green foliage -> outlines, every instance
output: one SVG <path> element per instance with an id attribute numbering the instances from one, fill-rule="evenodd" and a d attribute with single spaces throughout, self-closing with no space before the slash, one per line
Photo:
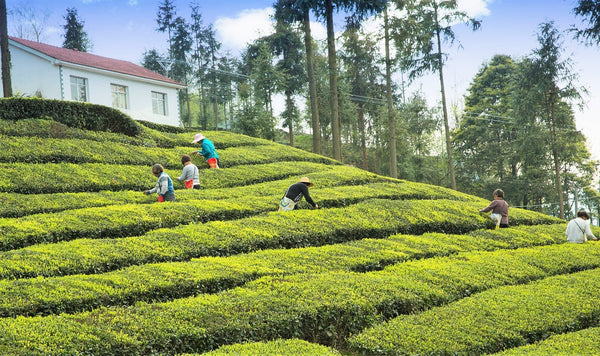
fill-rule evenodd
<path id="1" fill-rule="evenodd" d="M 372 336 L 370 330 L 350 339 L 351 349 L 361 344 L 377 347 L 383 353 L 398 344 L 406 343 L 428 347 L 433 344 L 450 350 L 462 342 L 457 338 L 445 339 L 462 332 L 473 341 L 480 335 L 490 341 L 514 330 L 518 332 L 530 330 L 529 337 L 535 338 L 539 328 L 564 327 L 572 323 L 573 327 L 580 328 L 593 320 L 589 318 L 600 309 L 592 300 L 598 284 L 598 269 L 557 277 L 552 275 L 572 272 L 573 268 L 586 269 L 599 267 L 600 245 L 581 245 L 563 244 L 535 249 L 471 253 L 444 258 L 410 262 L 389 267 L 381 271 L 361 274 L 344 272 L 265 277 L 219 294 L 203 295 L 162 303 L 141 303 L 125 308 L 100 308 L 90 312 L 42 317 L 0 319 L 0 330 L 7 341 L 0 345 L 0 352 L 26 344 L 29 350 L 56 354 L 63 350 L 95 350 L 94 354 L 158 354 L 168 352 L 186 352 L 191 344 L 198 351 L 207 351 L 218 345 L 243 342 L 248 339 L 302 338 L 336 346 L 348 335 L 380 321 L 382 317 L 431 309 L 420 314 L 393 319 L 398 328 L 386 328 L 384 334 Z M 520 311 L 511 318 L 500 318 L 502 308 Z M 429 309 L 470 295 L 477 290 L 482 292 L 441 308 Z M 589 301 L 574 307 L 572 300 L 582 297 Z M 449 309 L 434 320 L 429 318 L 441 309 Z M 511 286 L 533 280 L 531 284 Z M 493 344 L 481 350 L 494 349 Z M 490 321 L 494 327 L 484 328 Z M 568 262 L 565 267 L 556 261 Z M 552 289 L 560 291 L 558 298 Z"/>
<path id="2" fill-rule="evenodd" d="M 57 244 L 38 245 L 0 253 L 0 276 L 6 278 L 79 273 L 102 272 L 134 264 L 173 260 L 183 260 L 203 256 L 224 256 L 270 248 L 289 248 L 330 244 L 367 238 L 383 238 L 393 233 L 420 234 L 427 232 L 439 232 L 457 234 L 492 226 L 487 217 L 477 213 L 478 204 L 474 202 L 450 200 L 394 201 L 374 199 L 346 207 L 316 210 L 301 210 L 284 214 L 277 212 L 240 219 L 241 217 L 276 208 L 277 197 L 257 199 L 250 205 L 241 201 L 207 201 L 201 204 L 156 204 L 136 212 L 133 206 L 119 206 L 96 217 L 98 224 L 94 223 L 95 212 L 98 208 L 83 209 L 79 217 L 75 214 L 64 214 L 65 218 L 49 218 L 41 224 L 36 224 L 34 219 L 21 218 L 19 225 L 5 221 L 2 241 L 3 249 L 40 242 L 74 240 Z M 514 224 L 556 223 L 560 220 L 534 213 L 515 209 L 512 220 Z M 147 229 L 212 219 L 222 220 L 153 230 L 141 236 L 101 239 L 81 239 L 82 236 L 103 237 L 109 231 L 112 235 L 123 236 L 140 234 Z M 72 226 L 59 224 L 67 218 L 72 221 Z M 124 216 L 125 211 L 132 216 Z"/>
<path id="3" fill-rule="evenodd" d="M 224 168 L 219 170 L 200 169 L 201 190 L 186 190 L 175 180 L 177 201 L 159 204 L 141 193 L 155 184 L 149 165 L 158 161 L 174 179 L 181 172 L 180 155 L 199 149 L 191 141 L 195 132 L 140 125 L 137 136 L 87 130 L 47 120 L 44 114 L 17 121 L 0 120 L 0 187 L 4 200 L 0 214 L 0 354 L 17 355 L 47 354 L 154 355 L 207 352 L 277 354 L 380 353 L 402 353 L 402 343 L 409 344 L 425 325 L 440 325 L 440 341 L 416 343 L 417 347 L 469 353 L 493 352 L 543 339 L 552 334 L 600 325 L 593 304 L 586 302 L 584 314 L 569 308 L 562 321 L 553 310 L 565 309 L 565 298 L 550 299 L 539 312 L 519 298 L 532 294 L 532 285 L 545 292 L 555 288 L 572 300 L 582 286 L 596 292 L 595 273 L 577 272 L 600 268 L 600 244 L 564 244 L 565 221 L 526 210 L 510 208 L 510 228 L 494 230 L 488 214 L 478 213 L 489 201 L 445 188 L 379 176 L 326 158 L 263 140 L 222 131 L 202 131 L 218 148 Z M 309 191 L 321 209 L 313 210 L 303 201 L 295 212 L 277 212 L 277 203 L 288 187 L 304 175 L 316 184 Z M 405 320 L 420 320 L 399 336 L 397 327 L 388 327 Z M 449 320 L 458 308 L 464 320 L 453 323 Z M 557 283 L 560 274 L 573 279 L 572 285 Z M 495 328 L 479 325 L 489 313 Z M 515 309 L 524 316 L 511 325 Z M 195 157 L 201 169 L 204 161 Z"/>
<path id="4" fill-rule="evenodd" d="M 64 17 L 66 23 L 63 27 L 65 31 L 64 36 L 63 48 L 72 49 L 83 52 L 86 52 L 92 48 L 92 45 L 88 37 L 87 32 L 83 30 L 84 22 L 80 20 L 77 13 L 77 9 L 73 7 L 74 8 L 67 8 L 67 13 Z"/>
<path id="5" fill-rule="evenodd" d="M 89 192 L 107 190 L 136 190 L 140 191 L 149 189 L 155 185 L 157 179 L 151 175 L 151 165 L 145 166 L 117 165 L 101 163 L 50 163 L 40 164 L 14 163 L 8 164 L 0 162 L 0 191 L 27 194 L 75 192 Z M 279 162 L 255 165 L 252 170 L 252 175 L 248 175 L 245 167 L 236 167 L 220 170 L 211 170 L 207 169 L 200 174 L 200 184 L 205 188 L 231 187 L 281 179 L 293 176 L 298 176 L 311 172 L 322 170 L 324 165 L 319 163 L 303 162 Z M 180 175 L 181 170 L 165 169 L 173 180 Z"/>
<path id="6" fill-rule="evenodd" d="M 7 120 L 18 120 L 36 118 L 50 118 L 71 127 L 96 131 L 105 131 L 124 134 L 130 136 L 136 136 L 140 131 L 139 125 L 132 119 L 120 111 L 115 109 L 100 105 L 78 102 L 32 98 L 4 98 L 0 100 L 0 119 Z"/>
<path id="7" fill-rule="evenodd" d="M 328 347 L 296 339 L 286 340 L 279 339 L 272 341 L 229 345 L 223 346 L 213 351 L 202 354 L 208 356 L 247 355 L 263 355 L 267 356 L 272 355 L 276 355 L 315 356 L 313 355 L 327 356 L 342 355 L 338 351 Z"/>
<path id="8" fill-rule="evenodd" d="M 100 142 L 96 140 L 66 139 L 43 138 L 37 137 L 14 137 L 10 139 L 0 134 L 0 162 L 46 163 L 51 162 L 78 163 L 106 163 L 124 165 L 140 165 L 151 166 L 159 161 L 165 168 L 182 168 L 181 156 L 197 150 L 196 148 L 182 147 L 169 148 L 145 147 L 125 144 L 117 145 L 112 142 Z M 340 164 L 328 158 L 289 147 L 283 147 L 270 144 L 256 146 L 250 151 L 247 146 L 226 148 L 219 151 L 223 168 L 239 165 L 259 164 L 267 162 L 298 161 L 311 161 L 329 164 Z M 197 156 L 193 160 L 201 169 L 206 167 L 203 157 Z"/>
<path id="9" fill-rule="evenodd" d="M 359 199 L 376 198 L 428 199 L 447 198 L 467 200 L 472 200 L 472 197 L 458 192 L 433 186 L 424 186 L 393 180 L 364 171 L 344 166 L 337 166 L 307 175 L 319 185 L 312 190 L 318 192 L 324 190 L 324 194 L 318 193 L 330 206 L 346 205 Z M 113 205 L 134 204 L 144 204 L 155 201 L 135 191 L 102 191 L 96 192 L 37 194 L 5 193 L 3 196 L 5 204 L 0 206 L 0 217 L 19 217 L 32 214 L 56 212 L 75 209 Z M 212 189 L 209 194 L 200 193 L 203 199 L 229 199 L 242 198 L 250 196 L 269 196 L 278 197 L 283 194 L 285 187 L 297 182 L 298 178 L 295 177 L 274 181 L 229 188 L 220 188 Z M 198 200 L 198 192 L 179 189 L 181 185 L 175 184 L 177 191 L 177 201 Z M 335 187 L 346 186 L 342 191 Z"/>
<path id="10" fill-rule="evenodd" d="M 179 127 L 168 125 L 155 123 L 153 122 L 142 120 L 137 120 L 137 122 L 148 128 L 161 132 L 170 133 L 174 133 L 178 134 L 183 133 L 188 133 L 188 134 L 193 132 L 194 131 L 188 128 Z"/>
<path id="11" fill-rule="evenodd" d="M 564 251 L 586 253 L 597 248 L 564 245 L 536 250 L 535 254 L 551 251 L 551 255 L 544 266 L 536 262 L 534 268 L 540 270 L 556 270 L 556 262 L 564 264 L 563 273 L 577 271 L 581 266 L 573 270 L 567 269 L 573 266 L 572 258 L 575 258 L 592 270 L 561 276 L 549 277 L 543 280 L 520 286 L 509 286 L 486 291 L 458 301 L 447 306 L 414 315 L 399 317 L 377 327 L 372 328 L 350 339 L 351 347 L 362 350 L 367 353 L 381 355 L 414 354 L 479 354 L 495 352 L 529 343 L 557 333 L 579 330 L 591 326 L 597 326 L 600 307 L 596 301 L 600 271 L 594 264 L 590 265 L 574 253 L 569 253 L 568 257 L 563 255 Z M 515 267 L 520 265 L 521 261 L 507 260 L 504 268 L 520 273 Z M 532 260 L 534 253 L 530 252 L 526 259 Z M 488 279 L 487 283 L 494 283 Z"/>
<path id="12" fill-rule="evenodd" d="M 575 332 L 568 332 L 564 334 L 553 335 L 544 340 L 537 343 L 525 346 L 517 347 L 508 350 L 497 354 L 502 356 L 517 355 L 552 355 L 557 356 L 580 355 L 587 355 L 592 356 L 597 355 L 600 345 L 600 327 L 594 327 Z"/>
<path id="13" fill-rule="evenodd" d="M 284 250 L 267 250 L 225 257 L 204 257 L 185 262 L 150 264 L 129 267 L 98 275 L 75 275 L 0 281 L 0 315 L 5 316 L 51 314 L 61 312 L 77 312 L 100 306 L 132 304 L 138 300 L 163 301 L 190 296 L 200 293 L 212 293 L 242 285 L 251 280 L 270 275 L 288 275 L 302 273 L 323 273 L 339 271 L 358 271 L 362 272 L 378 270 L 388 265 L 424 258 L 440 257 L 463 252 L 481 250 L 490 251 L 509 248 L 526 247 L 565 242 L 556 238 L 558 232 L 564 231 L 564 224 L 527 227 L 512 230 L 512 235 L 520 238 L 518 243 L 503 242 L 500 232 L 481 238 L 477 230 L 466 235 L 449 235 L 437 233 L 428 233 L 419 236 L 398 234 L 382 239 L 365 239 L 340 244 Z M 540 239 L 537 235 L 542 235 L 546 239 Z M 48 294 L 53 296 L 49 301 Z"/>

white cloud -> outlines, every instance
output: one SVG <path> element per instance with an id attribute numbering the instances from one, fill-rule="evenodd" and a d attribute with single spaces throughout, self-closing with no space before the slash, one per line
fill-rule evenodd
<path id="1" fill-rule="evenodd" d="M 462 11 L 466 12 L 469 17 L 475 18 L 483 16 L 490 16 L 490 11 L 488 5 L 494 0 L 457 0 L 458 8 L 461 12 Z"/>
<path id="2" fill-rule="evenodd" d="M 247 9 L 238 14 L 237 17 L 222 17 L 217 19 L 214 23 L 215 30 L 218 38 L 222 43 L 225 48 L 237 53 L 244 49 L 246 45 L 260 37 L 272 34 L 274 30 L 274 25 L 271 16 L 273 13 L 273 8 L 266 8 L 264 9 Z"/>
<path id="3" fill-rule="evenodd" d="M 214 21 L 214 26 L 218 40 L 223 44 L 224 49 L 229 50 L 236 54 L 244 50 L 246 45 L 263 36 L 268 36 L 274 32 L 274 22 L 272 18 L 274 11 L 272 7 L 262 9 L 247 9 L 242 11 L 235 17 L 221 17 Z M 323 24 L 316 22 L 311 22 L 311 34 L 314 39 L 318 41 L 326 39 L 326 29 Z"/>

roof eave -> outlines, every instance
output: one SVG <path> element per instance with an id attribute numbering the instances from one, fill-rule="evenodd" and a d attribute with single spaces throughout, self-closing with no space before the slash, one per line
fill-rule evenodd
<path id="1" fill-rule="evenodd" d="M 119 72 L 104 69 L 83 65 L 73 63 L 65 61 L 58 60 L 53 58 L 54 59 L 53 64 L 62 66 L 67 67 L 89 71 L 99 73 L 105 74 L 116 77 L 120 77 L 149 83 L 154 84 L 159 84 L 163 86 L 171 87 L 177 89 L 185 89 L 188 85 L 168 82 L 155 79 L 138 76 Z"/>

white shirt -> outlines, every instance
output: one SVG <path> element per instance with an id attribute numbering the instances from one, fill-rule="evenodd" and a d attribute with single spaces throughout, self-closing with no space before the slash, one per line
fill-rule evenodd
<path id="1" fill-rule="evenodd" d="M 567 237 L 567 242 L 580 243 L 586 242 L 587 240 L 586 236 L 591 238 L 596 240 L 596 238 L 591 231 L 588 221 L 578 217 L 569 222 L 566 229 L 565 233 Z"/>

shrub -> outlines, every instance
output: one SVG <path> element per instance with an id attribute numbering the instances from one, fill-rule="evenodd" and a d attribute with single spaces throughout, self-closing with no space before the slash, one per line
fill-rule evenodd
<path id="1" fill-rule="evenodd" d="M 0 253 L 0 276 L 5 278 L 44 275 L 101 272 L 134 264 L 172 260 L 187 260 L 193 257 L 229 255 L 269 248 L 287 248 L 323 245 L 367 238 L 382 238 L 394 233 L 419 234 L 426 232 L 440 232 L 459 234 L 484 227 L 488 219 L 477 213 L 477 204 L 472 202 L 460 202 L 447 200 L 401 201 L 369 200 L 346 208 L 297 211 L 284 214 L 278 212 L 241 219 L 244 214 L 251 214 L 255 209 L 243 203 L 237 204 L 233 201 L 208 201 L 191 211 L 190 206 L 182 205 L 183 213 L 176 209 L 177 203 L 155 204 L 157 215 L 149 214 L 149 210 L 132 213 L 131 217 L 123 216 L 122 211 L 133 210 L 131 206 L 118 209 L 116 214 L 107 213 L 107 217 L 98 216 L 99 226 L 93 223 L 93 215 L 86 211 L 83 227 L 93 231 L 103 224 L 103 220 L 117 219 L 111 226 L 133 232 L 141 230 L 145 224 L 155 226 L 161 223 L 160 211 L 170 214 L 163 223 L 167 224 L 168 219 L 182 219 L 179 215 L 186 214 L 185 218 L 206 221 L 202 214 L 208 215 L 213 219 L 240 219 L 232 221 L 213 221 L 202 224 L 193 224 L 150 231 L 140 237 L 130 237 L 118 239 L 77 240 L 64 244 L 36 246 Z M 47 228 L 33 223 L 18 228 L 13 224 L 6 224 L 4 247 L 37 239 L 71 239 L 68 226 L 52 229 L 53 233 L 48 233 Z M 514 223 L 526 224 L 530 221 L 527 217 L 519 218 L 519 209 L 514 209 Z M 439 217 L 435 223 L 422 212 L 435 209 Z M 275 210 L 275 205 L 266 198 L 263 209 L 271 207 Z M 132 220 L 133 224 L 118 224 L 122 220 Z M 547 217 L 546 223 L 561 221 Z M 62 229 L 67 229 L 63 236 L 59 235 Z M 55 219 L 59 225 L 62 219 Z M 47 226 L 53 226 L 51 220 Z"/>
<path id="2" fill-rule="evenodd" d="M 557 356 L 582 355 L 596 356 L 600 347 L 600 327 L 594 327 L 574 332 L 568 332 L 564 334 L 554 335 L 537 343 L 514 348 L 497 354 L 497 356 L 522 355 L 552 355 Z"/>
<path id="3" fill-rule="evenodd" d="M 359 352 L 381 355 L 420 354 L 452 355 L 457 354 L 481 354 L 494 352 L 538 341 L 552 334 L 578 330 L 599 324 L 600 306 L 595 300 L 600 283 L 600 269 L 594 269 L 562 276 L 549 277 L 526 285 L 508 286 L 489 290 L 458 301 L 447 306 L 426 311 L 420 314 L 399 317 L 365 331 L 350 339 L 351 348 Z M 589 247 L 566 244 L 549 250 L 573 251 L 586 252 L 592 249 L 597 250 L 597 243 Z M 567 261 L 571 258 L 578 258 L 580 262 L 587 264 L 584 260 L 570 254 L 568 258 L 561 253 L 561 257 L 553 256 L 546 260 L 545 267 L 549 270 L 553 269 L 552 262 L 556 260 Z M 539 255 L 526 257 L 538 261 L 535 267 L 540 268 Z M 537 249 L 537 254 L 549 249 Z"/>
<path id="4" fill-rule="evenodd" d="M 280 250 L 268 250 L 226 257 L 204 257 L 185 262 L 174 262 L 133 266 L 98 275 L 77 275 L 0 281 L 0 316 L 35 315 L 88 310 L 101 306 L 133 304 L 137 301 L 163 301 L 195 295 L 201 293 L 212 293 L 237 286 L 265 275 L 287 275 L 301 273 L 322 273 L 338 271 L 365 271 L 379 270 L 389 265 L 424 258 L 441 257 L 462 252 L 481 250 L 490 251 L 514 247 L 490 237 L 484 239 L 467 235 L 451 235 L 436 233 L 428 233 L 420 236 L 408 235 L 395 235 L 382 239 L 364 239 L 346 243 L 315 247 Z M 527 231 L 535 231 L 550 235 L 559 229 L 564 230 L 564 224 L 527 227 L 521 227 L 521 231 L 513 230 L 514 236 L 525 240 L 532 235 Z M 572 270 L 590 268 L 579 259 L 569 261 Z M 535 241 L 521 243 L 521 247 L 537 245 Z M 89 252 L 82 249 L 81 254 Z M 422 265 L 429 265 L 423 260 Z M 555 243 L 565 243 L 561 240 Z"/>
<path id="5" fill-rule="evenodd" d="M 599 269 L 549 278 L 554 273 L 568 273 L 570 269 L 556 268 L 557 256 L 563 261 L 576 260 L 583 266 L 598 265 L 600 261 L 600 244 L 581 245 L 564 244 L 539 248 L 463 254 L 443 259 L 416 261 L 389 267 L 381 271 L 361 274 L 344 272 L 265 277 L 222 293 L 186 298 L 164 303 L 142 304 L 121 308 L 102 308 L 89 312 L 67 315 L 25 318 L 0 318 L 0 331 L 5 340 L 0 346 L 0 351 L 40 352 L 57 354 L 64 350 L 81 352 L 93 350 L 95 355 L 110 354 L 139 355 L 211 350 L 220 345 L 242 342 L 249 339 L 264 340 L 283 338 L 300 338 L 339 347 L 347 336 L 371 325 L 380 324 L 382 317 L 419 311 L 460 299 L 474 291 L 485 291 L 444 307 L 394 319 L 389 328 L 387 323 L 350 339 L 352 350 L 376 353 L 424 353 L 428 350 L 464 350 L 472 353 L 493 350 L 511 340 L 523 341 L 523 337 L 533 340 L 552 330 L 580 329 L 595 322 L 592 316 L 600 314 L 600 306 L 592 300 L 600 286 Z M 488 342 L 483 349 L 471 348 L 472 342 L 480 339 Z M 416 345 L 415 349 L 394 347 L 407 344 Z M 578 297 L 587 302 L 572 305 Z M 444 349 L 430 349 L 432 344 L 438 345 Z M 532 280 L 531 284 L 510 286 Z M 441 308 L 447 308 L 448 312 L 437 314 Z"/>
<path id="6" fill-rule="evenodd" d="M 338 351 L 325 346 L 320 345 L 297 339 L 285 340 L 280 339 L 268 342 L 260 342 L 229 345 L 223 346 L 216 350 L 203 354 L 204 356 L 251 355 L 255 355 L 274 356 L 279 355 L 312 356 L 316 355 L 327 356 L 342 355 Z"/>
<path id="7" fill-rule="evenodd" d="M 82 129 L 104 131 L 120 133 L 130 136 L 136 136 L 140 131 L 139 126 L 135 121 L 125 114 L 118 110 L 108 107 L 100 105 L 87 103 L 68 101 L 33 98 L 4 98 L 0 100 L 0 119 L 7 120 L 17 120 L 35 118 L 45 118 L 49 117 L 68 126 Z"/>

